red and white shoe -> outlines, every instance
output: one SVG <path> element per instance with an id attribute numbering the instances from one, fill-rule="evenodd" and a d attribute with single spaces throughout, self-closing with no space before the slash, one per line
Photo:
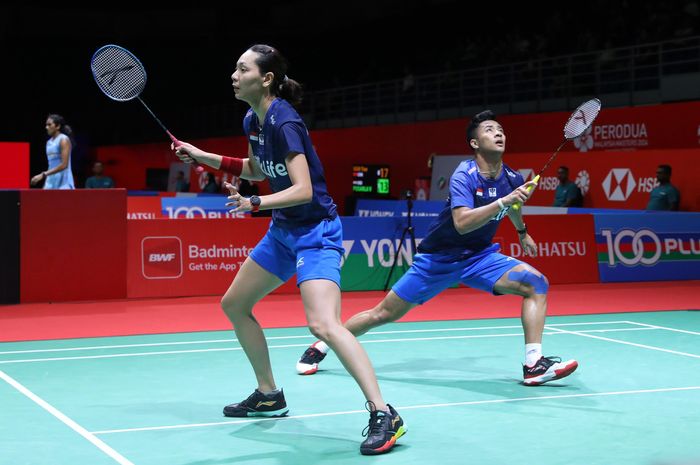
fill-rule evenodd
<path id="1" fill-rule="evenodd" d="M 306 350 L 296 365 L 297 372 L 301 375 L 311 375 L 317 372 L 319 363 L 325 358 L 326 354 L 317 349 L 316 345 L 321 341 L 317 341 Z"/>
<path id="2" fill-rule="evenodd" d="M 546 357 L 542 356 L 531 368 L 523 364 L 524 384 L 530 386 L 540 385 L 550 381 L 563 378 L 574 372 L 578 367 L 578 362 L 575 360 L 569 360 L 563 363 L 559 357 Z"/>

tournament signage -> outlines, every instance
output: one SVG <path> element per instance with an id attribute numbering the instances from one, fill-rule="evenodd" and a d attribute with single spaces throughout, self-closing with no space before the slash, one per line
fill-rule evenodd
<path id="1" fill-rule="evenodd" d="M 700 213 L 675 213 L 646 213 L 634 215 L 613 215 L 601 214 L 595 215 L 596 241 L 600 277 L 602 282 L 625 281 L 646 281 L 700 279 Z"/>
<path id="2" fill-rule="evenodd" d="M 269 218 L 248 218 L 234 222 L 224 219 L 196 219 L 185 221 L 160 220 L 128 220 L 127 261 L 127 297 L 141 297 L 209 295 L 223 294 L 247 257 L 266 232 L 269 225 Z M 551 283 L 598 282 L 593 233 L 592 215 L 532 215 L 528 217 L 528 228 L 538 245 L 539 256 L 535 258 L 524 256 L 514 229 L 508 220 L 503 222 L 494 240 L 500 244 L 502 253 L 527 262 L 545 274 Z M 343 244 L 345 251 L 341 272 L 342 290 L 383 290 L 391 271 L 390 286 L 401 277 L 412 263 L 415 251 L 409 234 L 400 240 L 407 222 L 405 217 L 364 218 L 360 217 L 342 217 L 344 236 Z M 425 217 L 417 217 L 412 220 L 417 244 L 424 238 L 433 219 Z M 284 293 L 297 292 L 295 277 L 276 291 Z"/>
<path id="3" fill-rule="evenodd" d="M 395 200 L 358 199 L 356 206 L 355 215 L 361 217 L 407 217 L 408 213 L 408 205 L 406 200 L 399 201 Z M 412 201 L 412 217 L 437 217 L 445 205 L 445 201 L 430 201 L 422 200 L 420 201 Z"/>
<path id="4" fill-rule="evenodd" d="M 128 298 L 145 297 L 212 295 L 223 294 L 252 250 L 267 231 L 270 219 L 264 218 L 247 218 L 244 229 L 240 229 L 240 223 L 221 219 L 195 219 L 184 221 L 163 219 L 151 220 L 132 220 L 127 222 L 127 294 Z M 294 292 L 295 286 L 293 281 L 279 289 L 283 292 Z"/>
<path id="5" fill-rule="evenodd" d="M 644 210 L 649 200 L 651 191 L 658 185 L 655 174 L 658 164 L 668 164 L 673 168 L 671 183 L 681 191 L 680 210 L 691 211 L 700 210 L 700 185 L 696 182 L 694 171 L 686 168 L 694 165 L 700 153 L 700 149 L 671 151 L 649 150 L 642 152 L 594 152 L 590 153 L 572 152 L 560 153 L 556 161 L 543 175 L 527 206 L 541 206 L 552 205 L 556 188 L 559 182 L 556 176 L 557 167 L 561 165 L 569 166 L 571 180 L 578 185 L 583 195 L 584 207 Z M 549 158 L 549 153 L 529 153 L 527 154 L 506 154 L 505 161 L 511 168 L 520 172 L 525 181 L 530 181 L 535 175 L 539 166 Z"/>

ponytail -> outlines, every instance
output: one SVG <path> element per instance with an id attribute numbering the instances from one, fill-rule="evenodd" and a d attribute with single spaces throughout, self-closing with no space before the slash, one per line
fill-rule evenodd
<path id="1" fill-rule="evenodd" d="M 293 106 L 298 106 L 302 101 L 303 93 L 303 89 L 302 85 L 298 82 L 294 80 L 289 78 L 285 75 L 282 81 L 278 87 L 278 96 L 289 102 Z"/>

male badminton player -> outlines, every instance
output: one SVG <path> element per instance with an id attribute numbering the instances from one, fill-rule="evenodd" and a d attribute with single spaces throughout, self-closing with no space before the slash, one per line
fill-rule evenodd
<path id="1" fill-rule="evenodd" d="M 575 360 L 563 362 L 557 357 L 543 357 L 542 352 L 542 338 L 547 302 L 548 282 L 544 275 L 526 263 L 499 253 L 499 245 L 491 242 L 502 219 L 507 215 L 517 230 L 521 246 L 527 255 L 536 256 L 537 248 L 522 218 L 522 211 L 510 208 L 513 204 L 526 202 L 532 193 L 533 182 L 524 183 L 521 175 L 504 164 L 502 160 L 506 145 L 506 136 L 492 111 L 486 110 L 474 116 L 467 128 L 467 142 L 474 151 L 475 158 L 461 163 L 453 173 L 450 183 L 450 194 L 442 211 L 430 227 L 426 237 L 419 246 L 412 265 L 381 302 L 374 308 L 355 315 L 344 324 L 356 337 L 380 325 L 397 320 L 418 304 L 422 304 L 457 282 L 497 295 L 514 294 L 522 297 L 522 321 L 525 338 L 525 354 L 523 366 L 524 385 L 538 385 L 570 375 L 579 366 Z M 307 349 L 297 364 L 298 374 L 313 374 L 329 349 L 323 341 L 318 341 Z"/>

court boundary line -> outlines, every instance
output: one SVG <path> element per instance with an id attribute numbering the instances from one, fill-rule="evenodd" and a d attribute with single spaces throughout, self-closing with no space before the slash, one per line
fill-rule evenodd
<path id="1" fill-rule="evenodd" d="M 624 395 L 689 391 L 700 390 L 700 386 L 690 386 L 686 387 L 663 388 L 638 390 L 600 392 L 596 393 L 587 393 L 541 396 L 523 397 L 507 399 L 491 399 L 487 400 L 429 404 L 423 404 L 408 406 L 396 406 L 397 410 L 403 411 L 408 410 L 465 406 L 546 400 Z M 238 420 L 204 423 L 172 425 L 93 431 L 92 434 L 97 435 L 116 434 L 147 431 L 154 431 L 208 427 L 241 424 L 256 423 L 266 421 L 278 421 L 354 414 L 367 413 L 366 409 L 346 411 L 317 413 L 274 418 L 267 417 L 261 418 L 249 418 Z"/>
<path id="2" fill-rule="evenodd" d="M 38 349 L 7 351 L 0 351 L 0 355 L 4 355 L 24 353 L 41 353 L 88 350 L 101 350 L 119 348 L 146 347 L 152 347 L 178 345 L 188 345 L 212 343 L 221 343 L 238 342 L 238 338 L 230 339 L 197 340 L 193 341 L 179 341 L 155 343 L 123 344 L 118 344 L 99 346 L 71 347 L 46 349 Z M 452 328 L 403 330 L 383 331 L 370 331 L 365 335 L 388 334 L 398 334 L 440 332 L 473 331 L 491 329 L 517 329 L 522 328 L 522 325 L 504 325 L 500 326 L 468 327 Z M 627 321 L 612 321 L 608 322 L 596 322 L 562 323 L 554 324 L 551 326 L 571 326 L 592 325 L 615 324 L 631 324 Z M 266 336 L 266 340 L 303 339 L 316 339 L 312 334 L 304 335 L 280 336 Z M 8 342 L 5 344 L 28 344 L 35 341 L 27 341 L 25 342 Z M 151 335 L 140 335 L 137 337 L 148 337 L 159 336 L 159 334 Z M 46 342 L 51 340 L 37 341 L 40 342 Z M 132 336 L 122 336 L 125 337 L 134 337 Z"/>
<path id="3" fill-rule="evenodd" d="M 569 334 L 611 342 L 657 351 L 700 359 L 700 355 L 677 351 L 660 347 L 613 339 L 589 334 L 585 334 L 582 332 L 571 331 L 555 328 L 548 328 L 548 325 L 544 325 L 546 329 L 557 331 L 563 334 Z"/>
<path id="4" fill-rule="evenodd" d="M 243 347 L 228 347 L 224 348 L 217 348 L 163 351 L 109 354 L 66 357 L 57 357 L 30 359 L 0 360 L 0 365 L 75 360 L 86 360 L 165 355 L 216 352 L 235 351 L 242 351 Z M 523 337 L 523 332 L 516 333 L 474 335 L 408 338 L 369 340 L 359 340 L 362 345 L 369 344 L 419 341 L 450 340 L 507 337 Z M 583 330 L 583 332 L 619 332 L 655 330 L 652 328 L 619 328 L 617 329 L 591 330 Z M 269 345 L 267 349 L 301 348 L 305 348 L 309 346 L 308 342 L 301 344 Z M 542 334 L 548 336 L 553 335 L 566 334 L 570 332 L 563 330 L 559 330 L 554 332 L 545 332 Z M 577 334 L 572 331 L 571 334 Z"/>
<path id="5" fill-rule="evenodd" d="M 658 329 L 687 334 L 700 335 L 700 332 L 698 332 L 673 328 L 655 325 L 630 321 L 624 321 L 629 324 L 652 328 L 654 329 Z"/>
<path id="6" fill-rule="evenodd" d="M 101 346 L 69 347 L 54 349 L 11 350 L 0 353 L 0 355 L 15 354 L 23 354 L 53 352 L 66 352 L 78 350 L 92 350 L 113 349 L 131 347 L 154 347 L 176 345 L 201 344 L 217 344 L 231 342 L 238 342 L 237 338 L 231 339 L 217 339 L 194 341 L 155 342 L 151 343 L 131 344 L 116 344 Z M 390 331 L 370 331 L 365 335 L 380 334 L 397 334 L 441 332 L 458 331 L 477 331 L 483 329 L 513 329 L 522 328 L 522 325 L 506 325 L 502 326 L 485 326 L 466 328 L 445 328 L 423 329 L 406 329 Z M 557 323 L 551 326 L 581 326 L 611 324 L 630 324 L 630 321 L 589 321 L 591 322 L 571 323 Z M 302 334 L 293 336 L 266 336 L 267 341 L 287 339 L 311 339 L 316 337 L 310 334 Z M 8 342 L 0 344 L 28 344 L 35 341 L 28 341 L 26 342 Z M 150 334 L 146 335 L 140 335 L 137 337 L 145 337 L 159 336 L 159 334 Z M 53 341 L 50 338 L 39 342 Z M 134 336 L 112 336 L 115 337 L 136 337 Z M 409 322 L 399 322 L 399 324 L 407 323 Z"/>
<path id="7" fill-rule="evenodd" d="M 12 387 L 56 418 L 117 462 L 122 465 L 134 465 L 134 464 L 94 435 L 76 422 L 67 416 L 0 369 L 0 377 Z"/>

